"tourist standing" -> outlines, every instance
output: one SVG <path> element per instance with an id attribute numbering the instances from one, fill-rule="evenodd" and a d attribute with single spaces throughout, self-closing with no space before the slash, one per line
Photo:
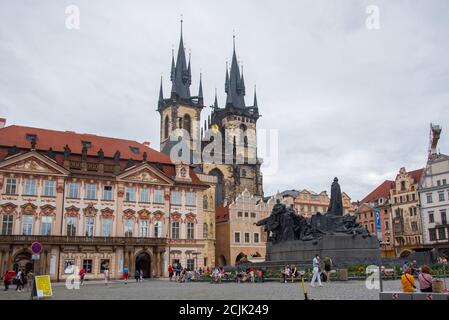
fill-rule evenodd
<path id="1" fill-rule="evenodd" d="M 262 269 L 258 269 L 257 273 L 258 283 L 262 283 L 263 281 L 263 273 Z"/>
<path id="2" fill-rule="evenodd" d="M 86 272 L 87 271 L 83 268 L 81 268 L 79 272 L 80 280 L 80 285 L 84 285 L 84 279 Z"/>
<path id="3" fill-rule="evenodd" d="M 29 271 L 27 277 L 27 291 L 31 291 L 32 289 L 34 278 L 34 273 L 31 271 Z"/>
<path id="4" fill-rule="evenodd" d="M 408 268 L 402 276 L 401 278 L 401 282 L 403 290 L 404 293 L 413 292 L 414 292 L 415 287 L 416 288 L 414 284 L 414 278 L 411 272 L 411 268 Z"/>
<path id="5" fill-rule="evenodd" d="M 311 286 L 314 287 L 315 285 L 315 283 L 317 280 L 320 287 L 322 286 L 320 275 L 320 258 L 318 254 L 317 255 L 316 253 L 315 258 L 313 258 L 313 278 L 312 276 Z"/>
<path id="6" fill-rule="evenodd" d="M 180 263 L 177 263 L 175 269 L 175 281 L 179 281 L 180 280 L 181 270 L 182 272 L 182 267 Z"/>
<path id="7" fill-rule="evenodd" d="M 140 271 L 140 282 L 143 282 L 144 280 L 143 276 L 144 274 L 142 268 Z"/>
<path id="8" fill-rule="evenodd" d="M 16 287 L 16 291 L 21 292 L 22 292 L 23 286 L 23 281 L 22 277 L 23 271 L 19 270 L 17 274 L 16 275 L 16 281 L 17 285 Z"/>
<path id="9" fill-rule="evenodd" d="M 430 273 L 430 269 L 427 265 L 423 265 L 421 268 L 421 272 L 418 277 L 418 279 L 420 287 L 420 291 L 423 292 L 431 292 L 433 291 L 432 284 L 433 278 Z"/>
<path id="10" fill-rule="evenodd" d="M 330 257 L 326 257 L 324 260 L 324 268 L 326 276 L 326 282 L 330 282 L 330 273 L 332 269 L 332 259 Z"/>
<path id="11" fill-rule="evenodd" d="M 5 288 L 4 291 L 8 291 L 11 279 L 14 277 L 15 273 L 15 272 L 7 270 L 4 275 L 3 277 L 4 285 Z"/>
<path id="12" fill-rule="evenodd" d="M 174 271 L 172 265 L 170 264 L 169 263 L 168 267 L 169 281 L 171 282 L 172 280 Z"/>
<path id="13" fill-rule="evenodd" d="M 134 275 L 136 282 L 137 283 L 138 283 L 140 278 L 140 274 L 139 270 L 136 269 Z"/>
<path id="14" fill-rule="evenodd" d="M 109 269 L 107 265 L 106 266 L 103 273 L 104 273 L 104 281 L 105 285 L 108 285 L 109 275 Z"/>
<path id="15" fill-rule="evenodd" d="M 129 277 L 129 269 L 126 265 L 123 270 L 123 276 L 125 284 L 127 284 Z"/>

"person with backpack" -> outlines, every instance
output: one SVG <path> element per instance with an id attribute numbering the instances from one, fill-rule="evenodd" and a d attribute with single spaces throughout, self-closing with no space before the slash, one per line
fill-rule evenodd
<path id="1" fill-rule="evenodd" d="M 330 282 L 330 273 L 332 269 L 332 259 L 330 257 L 326 257 L 324 260 L 324 272 L 326 280 L 324 281 L 329 282 Z"/>
<path id="2" fill-rule="evenodd" d="M 412 274 L 412 272 L 410 268 L 408 268 L 402 276 L 401 279 L 402 288 L 404 293 L 408 293 L 413 292 L 416 288 L 414 284 L 414 278 Z"/>
<path id="3" fill-rule="evenodd" d="M 426 265 L 421 266 L 421 271 L 418 277 L 418 281 L 420 286 L 420 291 L 423 292 L 431 292 L 433 291 L 432 284 L 433 278 L 430 273 L 430 268 Z"/>

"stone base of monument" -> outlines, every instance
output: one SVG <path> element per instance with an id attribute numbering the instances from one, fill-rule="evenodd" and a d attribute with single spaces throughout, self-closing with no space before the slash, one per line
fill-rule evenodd
<path id="1" fill-rule="evenodd" d="M 338 234 L 334 235 L 325 235 L 319 239 L 308 241 L 289 241 L 278 243 L 267 243 L 266 250 L 266 260 L 265 265 L 279 266 L 283 264 L 312 265 L 312 260 L 318 253 L 322 260 L 326 257 L 331 257 L 334 267 L 339 267 L 357 264 L 371 264 L 378 265 L 380 257 L 380 246 L 377 237 L 370 237 L 354 236 L 343 234 Z"/>

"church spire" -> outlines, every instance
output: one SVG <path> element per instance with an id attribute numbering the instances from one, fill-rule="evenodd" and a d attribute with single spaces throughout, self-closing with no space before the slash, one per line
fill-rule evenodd
<path id="1" fill-rule="evenodd" d="M 202 106 L 203 102 L 203 96 L 202 79 L 202 73 L 200 73 L 200 79 L 199 88 L 198 97 L 198 101 Z"/>
<path id="2" fill-rule="evenodd" d="M 217 92 L 217 88 L 215 88 L 215 98 L 213 107 L 216 109 L 218 109 L 218 105 Z"/>
<path id="3" fill-rule="evenodd" d="M 160 89 L 159 94 L 159 96 L 158 105 L 160 109 L 162 107 L 164 102 L 163 95 L 163 94 L 162 75 L 161 76 Z"/>
<path id="4" fill-rule="evenodd" d="M 172 94 L 173 94 L 182 99 L 187 99 L 191 98 L 190 91 L 191 76 L 189 76 L 189 70 L 187 65 L 186 58 L 185 50 L 183 40 L 183 21 L 181 16 L 181 32 L 178 53 L 175 67 L 172 60 Z M 189 65 L 190 68 L 190 62 Z"/>
<path id="5" fill-rule="evenodd" d="M 244 82 L 241 77 L 235 48 L 235 34 L 233 37 L 233 54 L 230 73 L 228 82 L 228 89 L 226 92 L 227 94 L 226 105 L 231 105 L 237 108 L 245 108 L 245 104 L 244 97 L 245 93 L 244 86 Z M 228 73 L 226 77 L 228 80 Z"/>
<path id="6" fill-rule="evenodd" d="M 258 108 L 257 96 L 256 89 L 256 84 L 254 87 L 254 101 L 253 106 L 254 108 Z"/>

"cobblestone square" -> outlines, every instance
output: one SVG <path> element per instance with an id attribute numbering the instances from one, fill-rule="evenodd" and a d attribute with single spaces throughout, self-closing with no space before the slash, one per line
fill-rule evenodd
<path id="1" fill-rule="evenodd" d="M 107 286 L 100 282 L 88 282 L 78 290 L 70 290 L 62 283 L 53 284 L 53 299 L 74 300 L 113 300 L 117 299 L 160 300 L 264 300 L 300 300 L 304 299 L 301 283 L 288 283 L 270 282 L 259 284 L 242 283 L 244 284 L 230 283 L 215 284 L 205 283 L 178 283 L 165 280 L 149 280 L 142 283 L 129 282 L 126 284 L 121 281 L 110 282 Z M 311 287 L 309 283 L 306 284 L 310 298 L 318 300 L 379 300 L 379 291 L 367 289 L 364 281 L 349 281 L 347 282 L 338 282 L 324 283 L 322 287 Z M 0 300 L 22 300 L 30 299 L 30 292 L 24 292 L 20 293 L 15 291 L 15 286 L 12 286 L 8 292 L 0 292 Z M 384 291 L 401 291 L 401 286 L 399 281 L 384 281 Z"/>

